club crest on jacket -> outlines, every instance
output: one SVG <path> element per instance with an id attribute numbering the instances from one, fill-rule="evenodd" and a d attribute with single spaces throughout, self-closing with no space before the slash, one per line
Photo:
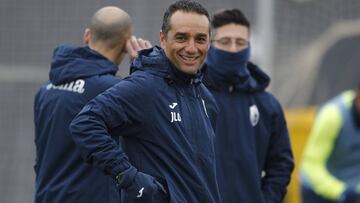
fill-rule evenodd
<path id="1" fill-rule="evenodd" d="M 250 116 L 250 121 L 253 127 L 258 123 L 260 115 L 257 107 L 254 103 L 253 106 L 252 104 L 249 108 Z"/>

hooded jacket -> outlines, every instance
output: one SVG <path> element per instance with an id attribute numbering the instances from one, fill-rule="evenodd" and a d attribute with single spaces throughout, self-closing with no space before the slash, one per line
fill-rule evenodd
<path id="1" fill-rule="evenodd" d="M 203 202 L 210 203 L 220 202 L 216 180 L 215 169 L 215 158 L 213 145 L 214 133 L 211 122 L 216 113 L 215 101 L 200 80 L 201 74 L 190 76 L 179 71 L 170 62 L 161 48 L 156 47 L 139 52 L 139 58 L 133 62 L 131 69 L 132 74 L 113 87 L 90 102 L 74 120 L 70 126 L 73 136 L 88 162 L 104 170 L 115 178 L 119 174 L 128 180 L 126 185 L 121 181 L 123 202 L 132 202 L 132 194 L 126 188 L 134 184 L 140 184 L 138 194 L 139 202 L 159 203 L 163 202 L 182 203 L 186 202 L 191 203 Z M 144 179 L 128 175 L 127 171 L 133 167 L 138 171 L 154 177 L 165 189 L 165 193 L 159 195 L 160 191 L 156 191 L 153 198 L 141 201 L 142 194 L 146 194 L 147 188 Z M 122 137 L 122 147 L 117 146 L 109 137 L 109 133 Z"/>
<path id="2" fill-rule="evenodd" d="M 60 202 L 74 203 L 107 202 L 120 202 L 119 192 L 114 181 L 103 173 L 101 170 L 94 168 L 84 162 L 71 136 L 69 129 L 70 122 L 88 101 L 108 88 L 120 81 L 115 75 L 118 69 L 116 65 L 111 62 L 106 58 L 88 47 L 59 46 L 55 49 L 51 65 L 50 75 L 50 81 L 46 82 L 39 90 L 35 96 L 34 109 L 36 156 L 35 166 L 34 167 L 36 175 L 36 187 L 35 202 L 53 203 Z"/>
<path id="3" fill-rule="evenodd" d="M 237 53 L 230 53 L 211 47 L 205 65 L 206 71 L 204 82 L 214 96 L 219 108 L 216 125 L 216 134 L 215 145 L 218 183 L 222 201 L 228 203 L 248 202 L 255 203 L 280 203 L 284 197 L 294 164 L 286 124 L 281 106 L 274 96 L 265 91 L 270 81 L 269 77 L 256 66 L 248 61 L 249 55 L 249 48 Z"/>

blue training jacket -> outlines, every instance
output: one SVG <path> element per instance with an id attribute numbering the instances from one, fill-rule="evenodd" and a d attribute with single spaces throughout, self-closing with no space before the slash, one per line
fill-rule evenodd
<path id="1" fill-rule="evenodd" d="M 51 66 L 50 75 L 50 80 L 43 85 L 37 93 L 35 97 L 34 110 L 35 132 L 36 156 L 36 162 L 34 167 L 36 175 L 36 186 L 35 202 L 38 203 L 72 203 L 86 203 L 97 202 L 119 203 L 120 200 L 119 191 L 113 179 L 110 178 L 101 171 L 85 163 L 80 154 L 71 136 L 69 129 L 69 124 L 75 116 L 83 107 L 87 102 L 100 93 L 120 81 L 115 75 L 118 69 L 116 65 L 111 62 L 106 58 L 88 47 L 59 46 L 55 49 Z"/>
<path id="2" fill-rule="evenodd" d="M 131 75 L 90 102 L 73 121 L 70 127 L 74 137 L 88 163 L 96 166 L 104 170 L 113 177 L 131 167 L 137 168 L 137 170 L 156 178 L 166 189 L 169 196 L 165 198 L 153 199 L 153 203 L 169 202 L 174 203 L 211 203 L 220 202 L 216 180 L 213 142 L 214 134 L 211 122 L 217 111 L 213 98 L 200 80 L 200 74 L 193 77 L 180 72 L 172 65 L 161 48 L 156 47 L 141 51 L 131 67 Z M 122 137 L 123 149 L 110 139 L 109 132 Z M 122 190 L 121 196 L 126 196 L 126 190 Z M 126 199 L 122 202 L 131 202 Z"/>
<path id="3" fill-rule="evenodd" d="M 213 63 L 209 57 L 204 67 L 208 70 L 204 78 L 204 82 L 214 96 L 219 108 L 216 125 L 216 138 L 215 145 L 218 180 L 221 197 L 223 202 L 230 203 L 237 203 L 241 202 L 252 203 L 280 203 L 285 195 L 290 176 L 294 166 L 292 153 L 286 124 L 281 106 L 274 96 L 264 90 L 270 82 L 270 78 L 252 63 L 248 64 L 246 70 L 238 71 L 237 73 L 233 72 L 229 76 L 230 71 L 226 65 L 226 58 L 219 60 L 219 64 Z M 235 65 L 236 63 L 229 63 L 229 65 Z"/>

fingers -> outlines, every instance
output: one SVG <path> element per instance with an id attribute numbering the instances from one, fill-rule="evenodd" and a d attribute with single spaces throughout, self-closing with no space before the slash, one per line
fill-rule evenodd
<path id="1" fill-rule="evenodd" d="M 130 56 L 130 59 L 131 61 L 138 56 L 138 51 L 145 49 L 150 48 L 152 47 L 151 43 L 147 40 L 145 40 L 141 38 L 137 38 L 134 36 L 133 36 L 127 41 L 126 46 L 127 52 Z"/>
<path id="2" fill-rule="evenodd" d="M 145 42 L 146 41 L 141 38 L 138 38 L 137 41 L 138 45 L 137 43 L 139 49 L 145 49 L 146 47 Z"/>
<path id="3" fill-rule="evenodd" d="M 135 36 L 132 36 L 129 41 L 130 41 L 130 43 L 132 47 L 135 51 L 139 51 L 140 50 L 140 46 L 139 41 Z"/>
<path id="4" fill-rule="evenodd" d="M 151 45 L 150 41 L 141 39 L 140 37 L 139 40 L 140 41 L 142 46 L 140 47 L 143 49 L 147 49 L 152 47 L 152 43 Z"/>
<path id="5" fill-rule="evenodd" d="M 126 52 L 131 56 L 129 57 L 133 58 L 137 57 L 137 51 L 133 46 L 130 38 L 126 43 Z"/>

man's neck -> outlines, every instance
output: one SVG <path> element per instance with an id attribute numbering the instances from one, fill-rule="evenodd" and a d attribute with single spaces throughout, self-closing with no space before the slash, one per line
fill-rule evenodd
<path id="1" fill-rule="evenodd" d="M 110 61 L 115 64 L 116 64 L 116 60 L 118 57 L 117 53 L 115 53 L 114 49 L 108 49 L 107 47 L 91 44 L 89 44 L 89 47 L 92 49 L 96 51 L 105 57 Z"/>

